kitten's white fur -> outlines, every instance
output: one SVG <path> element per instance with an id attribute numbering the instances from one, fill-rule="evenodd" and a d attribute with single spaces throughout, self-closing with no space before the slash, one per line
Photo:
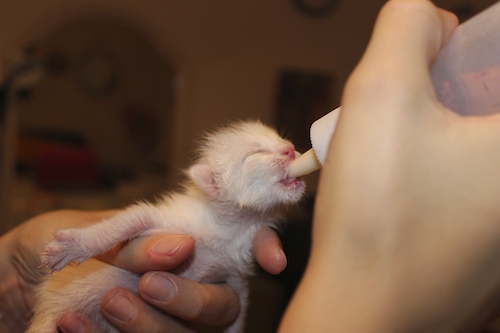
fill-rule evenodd
<path id="1" fill-rule="evenodd" d="M 187 172 L 188 178 L 183 191 L 168 194 L 156 203 L 139 203 L 129 207 L 112 218 L 86 228 L 62 230 L 55 233 L 53 241 L 47 245 L 42 258 L 42 263 L 55 271 L 39 286 L 33 320 L 27 333 L 55 333 L 58 319 L 65 311 L 79 311 L 101 327 L 104 332 L 118 332 L 106 320 L 100 312 L 100 298 L 110 289 L 119 285 L 137 293 L 138 275 L 89 258 L 106 251 L 118 243 L 132 238 L 163 232 L 192 235 L 196 241 L 194 253 L 186 262 L 174 271 L 184 277 L 205 283 L 227 282 L 238 292 L 241 303 L 240 315 L 224 332 L 233 333 L 242 332 L 247 304 L 248 289 L 245 278 L 252 273 L 252 241 L 256 231 L 265 226 L 275 226 L 279 222 L 281 206 L 299 201 L 304 192 L 304 183 L 298 179 L 289 179 L 287 175 L 290 163 L 297 155 L 291 143 L 278 135 L 275 131 L 259 122 L 240 122 L 218 130 L 208 135 L 200 146 L 199 158 Z M 66 265 L 75 260 L 82 265 Z"/>

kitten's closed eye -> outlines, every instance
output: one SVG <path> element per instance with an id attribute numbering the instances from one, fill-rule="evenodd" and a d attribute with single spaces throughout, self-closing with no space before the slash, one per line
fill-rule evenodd
<path id="1" fill-rule="evenodd" d="M 267 155 L 272 153 L 272 151 L 271 150 L 262 148 L 258 148 L 258 149 L 253 150 L 248 153 L 244 158 L 244 160 L 252 156 L 261 155 Z"/>
<path id="2" fill-rule="evenodd" d="M 271 150 L 262 148 L 254 152 L 256 154 L 271 154 L 272 152 Z"/>

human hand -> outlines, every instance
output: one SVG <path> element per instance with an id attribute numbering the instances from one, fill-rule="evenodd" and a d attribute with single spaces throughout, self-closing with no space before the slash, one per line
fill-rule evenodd
<path id="1" fill-rule="evenodd" d="M 40 267 L 40 255 L 46 244 L 52 240 L 52 235 L 56 230 L 72 227 L 82 227 L 112 215 L 116 212 L 91 212 L 60 211 L 39 215 L 29 220 L 0 237 L 0 331 L 8 333 L 21 332 L 25 331 L 30 320 L 34 303 L 34 292 L 37 286 L 49 273 L 48 269 Z"/>
<path id="2" fill-rule="evenodd" d="M 238 314 L 240 304 L 238 296 L 234 290 L 226 284 L 201 284 L 180 277 L 165 271 L 174 267 L 184 261 L 185 257 L 173 266 L 166 266 L 164 256 L 153 256 L 151 250 L 158 240 L 165 240 L 170 247 L 172 243 L 169 235 L 158 235 L 143 239 L 135 239 L 119 252 L 116 257 L 100 258 L 106 261 L 132 271 L 146 272 L 139 282 L 139 292 L 140 298 L 126 289 L 120 288 L 113 289 L 104 296 L 101 303 L 101 307 L 105 316 L 109 321 L 123 332 L 194 332 L 190 323 L 198 323 L 218 326 L 227 324 L 233 321 Z M 259 230 L 253 241 L 254 256 L 263 269 L 272 274 L 279 274 L 286 267 L 286 258 L 281 248 L 281 244 L 275 232 L 268 228 Z M 191 250 L 194 245 L 192 238 L 188 238 L 186 248 Z M 67 314 L 74 323 L 78 323 L 79 318 L 73 314 Z M 90 322 L 87 329 L 83 332 L 97 332 Z M 165 313 L 172 315 L 166 317 Z"/>
<path id="3" fill-rule="evenodd" d="M 52 233 L 57 230 L 73 227 L 83 227 L 114 215 L 117 211 L 90 212 L 59 211 L 40 215 L 23 224 L 0 238 L 0 294 L 1 332 L 24 332 L 30 316 L 33 303 L 33 292 L 36 286 L 48 273 L 48 269 L 40 269 L 40 254 L 44 247 L 52 238 Z M 189 321 L 215 325 L 230 323 L 238 313 L 239 300 L 235 292 L 228 285 L 205 285 L 186 280 L 169 273 L 157 273 L 166 277 L 175 284 L 173 296 L 167 303 L 152 302 L 157 308 L 150 305 L 142 299 L 126 290 L 118 288 L 109 291 L 103 299 L 102 307 L 107 318 L 124 332 L 161 331 L 156 328 L 167 329 L 171 332 L 190 332 Z M 165 270 L 173 268 L 182 262 L 190 255 L 195 242 L 190 236 L 162 234 L 144 238 L 136 239 L 126 244 L 121 244 L 99 259 L 114 265 L 133 271 L 142 273 L 152 270 Z M 286 265 L 286 259 L 277 236 L 271 229 L 262 229 L 256 236 L 254 242 L 254 255 L 263 268 L 272 273 L 279 273 Z M 91 323 L 77 313 L 67 313 L 60 319 L 59 326 L 65 332 L 99 332 Z M 158 286 L 153 284 L 152 273 L 146 273 L 141 281 L 140 290 L 145 293 L 149 290 L 158 295 Z M 135 316 L 129 321 L 118 320 L 111 315 L 127 310 L 126 299 L 132 303 Z M 154 253 L 155 244 L 164 251 L 159 254 Z"/>
<path id="4" fill-rule="evenodd" d="M 460 332 L 477 331 L 498 314 L 500 301 L 500 207 L 498 200 L 500 189 L 500 116 L 476 117 L 461 117 L 438 103 L 429 74 L 430 65 L 457 25 L 454 15 L 438 9 L 429 1 L 408 0 L 388 1 L 381 11 L 366 53 L 346 84 L 343 96 L 342 111 L 321 176 L 316 203 L 311 258 L 304 278 L 282 322 L 281 332 L 327 331 L 370 332 Z"/>

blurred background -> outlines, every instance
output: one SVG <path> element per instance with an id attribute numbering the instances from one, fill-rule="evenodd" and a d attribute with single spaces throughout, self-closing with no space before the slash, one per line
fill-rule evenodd
<path id="1" fill-rule="evenodd" d="M 85 0 L 75 1 L 53 0 L 1 0 L 0 37 L 0 233 L 41 212 L 62 208 L 83 209 L 101 209 L 121 207 L 136 200 L 154 198 L 159 192 L 175 188 L 181 177 L 181 170 L 189 164 L 196 141 L 204 131 L 236 119 L 258 119 L 277 128 L 295 143 L 299 152 L 308 149 L 308 128 L 313 121 L 339 105 L 343 85 L 366 47 L 376 15 L 385 0 L 289 0 L 257 1 Z M 284 247 L 289 256 L 289 268 L 277 278 L 261 274 L 253 280 L 248 332 L 273 332 L 283 309 L 298 281 L 307 259 L 310 225 L 317 174 L 307 178 L 309 187 L 307 200 L 290 211 L 290 222 L 283 232 Z M 435 0 L 438 6 L 453 11 L 463 21 L 496 2 L 492 0 Z"/>

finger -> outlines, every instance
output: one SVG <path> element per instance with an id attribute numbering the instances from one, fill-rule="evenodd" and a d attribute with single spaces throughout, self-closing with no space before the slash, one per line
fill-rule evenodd
<path id="1" fill-rule="evenodd" d="M 185 320 L 195 322 L 212 325 L 223 325 L 232 322 L 238 315 L 240 306 L 239 299 L 236 293 L 232 288 L 225 284 L 201 284 L 188 280 L 167 272 L 148 272 L 141 279 L 139 285 L 139 294 L 145 300 L 168 313 Z"/>
<path id="2" fill-rule="evenodd" d="M 285 253 L 283 251 L 281 242 L 275 231 L 270 228 L 261 228 L 256 234 L 253 241 L 253 254 L 256 260 L 262 268 L 271 274 L 279 274 L 286 268 L 287 260 Z"/>
<path id="3" fill-rule="evenodd" d="M 77 313 L 73 312 L 69 312 L 62 315 L 58 323 L 58 331 L 65 333 L 103 333 L 100 329 L 91 322 L 82 317 Z"/>
<path id="4" fill-rule="evenodd" d="M 422 93 L 433 95 L 433 91 L 429 76 L 422 73 L 428 73 L 429 65 L 449 38 L 458 23 L 457 18 L 452 14 L 436 8 L 431 1 L 423 0 L 393 0 L 386 3 L 380 12 L 374 28 L 372 37 L 363 58 L 351 77 L 345 91 L 343 103 L 346 107 L 349 103 L 360 99 L 360 92 L 371 97 L 377 97 L 380 101 L 384 96 L 390 101 L 397 100 L 398 95 L 405 102 L 408 97 L 405 88 L 411 84 L 417 84 L 426 87 Z M 362 99 L 363 104 L 368 101 Z"/>
<path id="5" fill-rule="evenodd" d="M 116 327 L 122 332 L 126 333 L 139 332 L 158 332 L 181 333 L 193 333 L 194 331 L 189 328 L 180 321 L 169 316 L 148 305 L 133 293 L 123 288 L 115 288 L 105 294 L 101 302 L 101 307 L 103 315 Z"/>
<path id="6" fill-rule="evenodd" d="M 194 248 L 194 240 L 191 236 L 167 234 L 159 234 L 153 236 L 137 238 L 130 241 L 130 242 L 118 245 L 98 258 L 103 261 L 130 271 L 142 273 L 147 271 L 162 270 L 168 270 L 177 266 L 188 258 L 191 254 Z"/>
<path id="7" fill-rule="evenodd" d="M 426 56 L 426 60 L 430 62 L 445 44 L 458 24 L 458 20 L 455 15 L 451 13 L 438 8 L 430 1 L 426 0 L 393 0 L 388 2 L 381 10 L 378 17 L 370 44 L 375 49 L 382 49 L 383 53 L 378 55 L 387 57 L 387 47 L 394 51 L 394 57 L 390 57 L 390 61 L 400 59 L 402 54 L 406 58 Z"/>

